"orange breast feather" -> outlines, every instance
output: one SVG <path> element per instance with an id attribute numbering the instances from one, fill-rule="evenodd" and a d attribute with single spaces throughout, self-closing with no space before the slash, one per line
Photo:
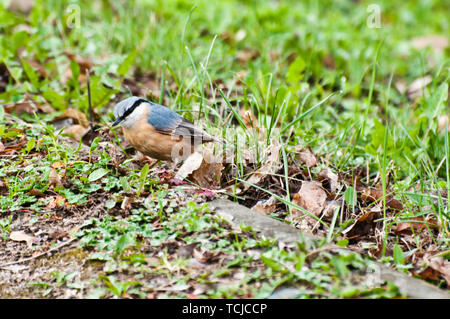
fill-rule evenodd
<path id="1" fill-rule="evenodd" d="M 153 126 L 146 121 L 147 116 L 142 116 L 144 117 L 140 120 L 130 129 L 123 128 L 125 139 L 136 149 L 146 155 L 159 160 L 172 160 L 176 158 L 184 158 L 193 151 L 190 143 L 184 142 L 181 138 L 163 134 L 156 131 Z"/>

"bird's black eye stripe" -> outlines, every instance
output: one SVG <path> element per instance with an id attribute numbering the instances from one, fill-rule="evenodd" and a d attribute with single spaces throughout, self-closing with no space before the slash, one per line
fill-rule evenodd
<path id="1" fill-rule="evenodd" d="M 121 117 L 120 115 L 120 120 L 123 120 L 129 115 L 142 103 L 147 102 L 145 99 L 137 99 L 132 105 L 132 106 L 125 110 Z"/>

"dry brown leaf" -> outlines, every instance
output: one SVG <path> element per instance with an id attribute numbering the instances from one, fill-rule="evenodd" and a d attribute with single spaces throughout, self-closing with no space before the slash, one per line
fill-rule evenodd
<path id="1" fill-rule="evenodd" d="M 413 232 L 417 234 L 417 233 L 422 231 L 422 230 L 426 229 L 427 225 L 427 223 L 429 228 L 437 229 L 438 225 L 436 220 L 425 221 L 423 216 L 419 216 L 417 217 L 413 217 L 409 219 L 413 220 L 418 222 L 403 222 L 399 224 L 398 225 L 395 229 L 395 234 L 400 235 L 411 235 Z"/>
<path id="2" fill-rule="evenodd" d="M 327 54 L 322 60 L 322 62 L 326 68 L 334 70 L 336 69 L 336 65 L 334 57 L 330 54 Z"/>
<path id="3" fill-rule="evenodd" d="M 189 244 L 180 246 L 178 249 L 177 254 L 180 257 L 186 258 L 190 258 L 192 255 L 194 250 L 199 243 L 197 242 L 196 242 Z"/>
<path id="4" fill-rule="evenodd" d="M 372 211 L 370 211 L 365 213 L 361 216 L 351 225 L 345 229 L 342 233 L 347 235 L 350 238 L 355 238 L 368 234 L 373 227 L 374 225 L 373 221 L 379 213 Z"/>
<path id="5" fill-rule="evenodd" d="M 50 199 L 47 205 L 46 206 L 47 209 L 53 209 L 57 207 L 65 206 L 66 204 L 66 200 L 64 197 L 60 196 L 55 196 L 57 197 L 50 197 Z"/>
<path id="6" fill-rule="evenodd" d="M 53 163 L 52 162 L 51 167 L 55 168 L 59 168 L 64 167 L 64 163 L 60 161 L 57 161 Z"/>
<path id="7" fill-rule="evenodd" d="M 232 44 L 234 40 L 233 35 L 230 31 L 227 30 L 223 32 L 219 35 L 222 39 L 225 42 L 229 44 Z"/>
<path id="8" fill-rule="evenodd" d="M 64 113 L 56 117 L 55 120 L 60 120 L 68 118 L 73 119 L 75 123 L 87 128 L 88 126 L 89 128 L 89 122 L 84 114 L 80 111 L 76 109 L 72 108 L 68 108 Z"/>
<path id="9" fill-rule="evenodd" d="M 14 111 L 19 115 L 23 113 L 29 114 L 33 114 L 33 112 L 37 111 L 37 109 L 36 105 L 29 100 L 26 99 L 22 100 L 22 101 L 7 105 L 4 108 L 6 113 L 11 113 Z"/>
<path id="10" fill-rule="evenodd" d="M 330 191 L 334 193 L 338 190 L 339 186 L 338 179 L 338 175 L 332 172 L 330 169 L 327 168 L 322 170 L 318 173 L 319 182 L 320 180 L 325 187 L 324 183 L 325 181 L 328 183 Z"/>
<path id="11" fill-rule="evenodd" d="M 83 83 L 87 81 L 87 71 L 91 69 L 94 65 L 92 61 L 88 59 L 74 54 L 67 51 L 63 53 L 71 60 L 76 62 L 79 66 L 80 72 L 79 76 L 77 80 L 79 82 L 83 82 Z M 67 83 L 73 76 L 71 68 L 68 66 L 61 77 L 62 84 L 63 83 Z"/>
<path id="12" fill-rule="evenodd" d="M 436 270 L 428 266 L 424 270 L 417 274 L 424 280 L 439 281 L 440 279 L 439 277 L 440 273 Z"/>
<path id="13" fill-rule="evenodd" d="M 94 63 L 90 60 L 86 58 L 74 54 L 66 51 L 66 52 L 63 53 L 71 60 L 74 61 L 79 65 L 81 74 L 86 74 L 86 71 L 91 69 L 94 65 Z"/>
<path id="14" fill-rule="evenodd" d="M 64 129 L 63 133 L 73 137 L 74 140 L 79 141 L 82 137 L 86 135 L 90 129 L 85 127 L 81 125 L 76 124 Z"/>
<path id="15" fill-rule="evenodd" d="M 35 237 L 28 235 L 22 231 L 12 231 L 10 234 L 10 239 L 16 241 L 24 241 L 27 243 L 28 247 L 31 247 L 34 242 L 34 244 L 38 243 L 38 239 Z"/>
<path id="16" fill-rule="evenodd" d="M 199 168 L 203 161 L 203 156 L 201 153 L 195 152 L 192 154 L 187 158 L 185 160 L 183 164 L 178 171 L 175 177 L 176 178 L 183 180 L 184 179 L 191 174 L 196 170 Z"/>
<path id="17" fill-rule="evenodd" d="M 377 189 L 366 187 L 363 191 L 361 195 L 361 197 L 364 201 L 368 201 L 371 202 L 376 201 L 382 199 L 383 195 L 383 190 L 378 188 L 375 188 Z M 386 203 L 387 207 L 398 210 L 402 210 L 403 209 L 403 205 L 400 201 L 395 199 L 392 195 L 387 195 L 386 199 Z"/>
<path id="18" fill-rule="evenodd" d="M 52 229 L 53 230 L 49 233 L 49 237 L 54 240 L 62 239 L 68 235 L 68 231 L 67 231 L 60 227 L 56 227 L 58 228 Z"/>
<path id="19" fill-rule="evenodd" d="M 395 87 L 398 91 L 398 92 L 402 94 L 406 93 L 406 92 L 408 88 L 407 83 L 403 80 L 399 80 L 394 83 Z"/>
<path id="20" fill-rule="evenodd" d="M 236 75 L 239 81 L 242 81 L 248 73 L 248 71 L 246 70 L 242 70 L 238 72 L 237 71 Z"/>
<path id="21" fill-rule="evenodd" d="M 436 52 L 441 53 L 443 52 L 445 48 L 449 46 L 449 41 L 448 37 L 441 35 L 424 35 L 426 36 L 422 36 L 416 37 L 411 40 L 412 44 L 413 47 L 417 49 L 421 49 L 425 48 L 429 46 L 430 47 Z"/>
<path id="22" fill-rule="evenodd" d="M 246 48 L 245 50 L 239 51 L 236 57 L 236 58 L 240 64 L 245 65 L 251 60 L 253 60 L 259 57 L 260 53 L 258 50 L 254 49 Z"/>
<path id="23" fill-rule="evenodd" d="M 32 189 L 26 193 L 28 194 L 26 195 L 41 197 L 45 196 L 44 192 L 43 194 L 39 189 Z"/>
<path id="24" fill-rule="evenodd" d="M 30 13 L 34 5 L 34 0 L 12 0 L 9 5 L 8 9 L 12 11 L 25 13 L 26 14 Z"/>
<path id="25" fill-rule="evenodd" d="M 450 286 L 450 261 L 446 260 L 442 257 L 430 257 L 432 258 L 425 256 L 428 254 L 425 254 L 424 259 L 424 260 L 428 266 L 437 271 L 444 277 L 446 281 L 448 286 Z"/>
<path id="26" fill-rule="evenodd" d="M 212 260 L 215 257 L 217 257 L 217 254 L 215 254 L 212 252 L 202 247 L 199 250 L 195 248 L 192 253 L 192 255 L 197 261 L 201 263 L 205 263 Z"/>
<path id="27" fill-rule="evenodd" d="M 49 181 L 49 185 L 51 186 L 58 187 L 62 187 L 62 184 L 61 179 L 59 175 L 53 167 L 50 167 Z"/>
<path id="28" fill-rule="evenodd" d="M 332 201 L 327 201 L 323 210 L 323 219 L 329 221 L 331 220 L 334 215 L 336 211 L 336 209 L 338 209 L 342 206 L 341 202 L 340 202 L 336 200 L 330 200 Z"/>
<path id="29" fill-rule="evenodd" d="M 317 165 L 317 160 L 314 154 L 308 150 L 304 150 L 298 154 L 301 161 L 305 164 L 306 164 L 307 168 L 310 168 Z"/>
<path id="30" fill-rule="evenodd" d="M 0 141 L 0 152 L 4 151 L 5 149 L 5 148 L 4 144 Z"/>
<path id="31" fill-rule="evenodd" d="M 197 185 L 203 188 L 211 188 L 220 185 L 221 177 L 222 176 L 223 164 L 213 155 L 209 153 L 205 153 L 202 157 L 201 165 L 191 173 L 188 177 L 193 180 Z"/>
<path id="32" fill-rule="evenodd" d="M 258 201 L 251 209 L 259 212 L 264 214 L 268 214 L 273 213 L 276 209 L 276 203 L 277 201 L 275 197 L 273 196 L 270 197 L 270 198 L 266 200 Z"/>
<path id="33" fill-rule="evenodd" d="M 415 99 L 423 95 L 425 87 L 432 82 L 432 77 L 428 75 L 423 77 L 415 79 L 409 86 L 408 89 L 408 97 L 411 99 Z"/>
<path id="34" fill-rule="evenodd" d="M 324 208 L 327 197 L 327 195 L 325 191 L 322 187 L 321 183 L 314 181 L 303 181 L 300 191 L 294 195 L 292 202 L 297 205 L 303 208 L 317 216 L 319 216 Z M 293 212 L 303 214 L 300 210 L 294 209 Z"/>

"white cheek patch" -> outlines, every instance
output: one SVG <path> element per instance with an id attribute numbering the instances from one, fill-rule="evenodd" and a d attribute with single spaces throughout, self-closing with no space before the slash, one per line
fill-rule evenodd
<path id="1" fill-rule="evenodd" d="M 144 102 L 143 104 L 139 105 L 136 109 L 123 120 L 121 124 L 124 128 L 131 129 L 136 123 L 138 121 L 143 117 L 145 117 L 147 112 L 147 107 Z"/>

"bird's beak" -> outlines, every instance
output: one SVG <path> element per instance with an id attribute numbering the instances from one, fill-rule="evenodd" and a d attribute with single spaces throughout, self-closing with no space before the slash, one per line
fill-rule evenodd
<path id="1" fill-rule="evenodd" d="M 110 126 L 114 126 L 113 127 L 119 124 L 119 123 L 123 120 L 119 118 Z"/>

